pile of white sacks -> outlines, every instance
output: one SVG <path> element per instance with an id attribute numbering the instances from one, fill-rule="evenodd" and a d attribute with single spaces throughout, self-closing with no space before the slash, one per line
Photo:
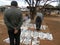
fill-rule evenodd
<path id="1" fill-rule="evenodd" d="M 24 23 L 23 24 L 21 28 L 21 29 L 20 42 L 27 45 L 32 43 L 32 45 L 40 45 L 40 40 L 38 40 L 38 38 L 44 40 L 53 40 L 53 38 L 52 34 L 48 33 L 40 32 L 28 30 L 28 27 L 33 28 L 33 27 L 36 28 L 36 25 L 34 24 L 29 24 L 29 20 Z M 49 26 L 43 25 L 42 24 L 40 29 L 42 30 L 46 30 L 48 27 Z M 9 43 L 9 38 L 6 39 L 2 41 L 4 41 L 8 43 Z M 27 22 L 28 22 L 28 23 L 27 24 Z"/>

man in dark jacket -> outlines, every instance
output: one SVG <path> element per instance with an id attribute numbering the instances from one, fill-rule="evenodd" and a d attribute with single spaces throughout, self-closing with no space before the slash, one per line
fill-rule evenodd
<path id="1" fill-rule="evenodd" d="M 10 40 L 10 45 L 20 45 L 20 39 L 21 29 L 20 28 L 22 24 L 22 19 L 23 21 L 22 17 L 21 10 L 17 8 L 18 5 L 16 1 L 12 1 L 11 4 L 11 8 L 5 10 L 4 15 L 4 21 L 7 27 Z"/>

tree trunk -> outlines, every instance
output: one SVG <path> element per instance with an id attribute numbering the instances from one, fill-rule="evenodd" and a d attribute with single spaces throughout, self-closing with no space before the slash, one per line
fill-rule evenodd
<path id="1" fill-rule="evenodd" d="M 34 18 L 36 14 L 36 8 L 34 7 L 30 7 L 30 12 L 31 20 L 32 24 L 34 22 Z"/>
<path id="2" fill-rule="evenodd" d="M 36 8 L 35 7 L 31 7 L 30 10 L 31 21 L 32 19 L 33 21 L 36 14 Z"/>

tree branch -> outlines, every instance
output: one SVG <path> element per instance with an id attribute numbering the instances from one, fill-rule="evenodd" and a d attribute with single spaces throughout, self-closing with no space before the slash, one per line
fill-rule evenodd
<path id="1" fill-rule="evenodd" d="M 25 0 L 28 4 L 30 6 L 32 5 L 27 1 L 29 0 Z"/>

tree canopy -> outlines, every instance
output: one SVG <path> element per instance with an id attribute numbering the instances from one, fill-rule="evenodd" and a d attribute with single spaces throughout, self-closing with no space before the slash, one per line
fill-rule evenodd
<path id="1" fill-rule="evenodd" d="M 43 5 L 41 9 L 44 9 L 47 5 L 48 3 L 48 5 L 53 2 L 57 2 L 59 0 L 25 0 L 25 2 L 29 5 L 30 9 L 31 20 L 32 18 L 33 20 L 36 13 L 37 6 L 41 6 L 41 3 Z"/>

